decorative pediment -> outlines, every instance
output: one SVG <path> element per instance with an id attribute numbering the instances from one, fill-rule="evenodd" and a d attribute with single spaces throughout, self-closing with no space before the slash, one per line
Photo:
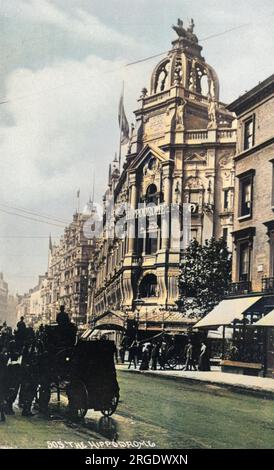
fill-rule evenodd
<path id="1" fill-rule="evenodd" d="M 194 177 L 192 176 L 188 178 L 187 179 L 185 183 L 185 189 L 203 189 L 204 187 L 202 180 L 198 177 Z"/>
<path id="2" fill-rule="evenodd" d="M 190 163 L 206 163 L 206 152 L 204 151 L 200 152 L 188 152 L 185 156 L 185 162 Z"/>
<path id="3" fill-rule="evenodd" d="M 160 164 L 164 162 L 168 161 L 168 157 L 161 149 L 154 145 L 148 143 L 141 151 L 130 164 L 128 169 L 131 170 L 137 169 L 146 165 L 149 171 L 155 171 Z"/>

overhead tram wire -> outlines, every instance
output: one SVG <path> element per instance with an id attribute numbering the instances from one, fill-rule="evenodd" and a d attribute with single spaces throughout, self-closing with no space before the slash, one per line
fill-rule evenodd
<path id="1" fill-rule="evenodd" d="M 211 35 L 204 38 L 199 39 L 200 42 L 203 42 L 213 38 L 218 37 L 238 29 L 248 26 L 249 26 L 253 23 L 244 23 L 246 24 L 242 24 L 229 29 L 222 32 Z M 170 50 L 166 50 L 166 51 L 159 53 L 155 55 L 150 56 L 146 58 L 140 59 L 129 63 L 124 67 L 126 67 L 138 64 L 152 59 L 157 58 L 163 55 L 166 55 L 169 51 Z"/>
<path id="2" fill-rule="evenodd" d="M 48 241 L 49 237 L 50 236 L 29 236 L 11 235 L 0 235 L 0 239 L 47 239 Z M 54 239 L 58 239 L 61 237 L 57 236 L 52 236 L 51 234 L 51 238 Z"/>
<path id="3" fill-rule="evenodd" d="M 145 62 L 164 55 L 170 51 L 163 51 L 163 52 L 133 61 L 121 66 L 114 69 L 105 70 L 104 73 L 114 73 L 119 71 L 125 68 L 136 65 L 140 63 Z M 41 90 L 41 91 L 27 95 L 11 98 L 7 98 L 9 97 L 4 98 L 0 101 L 0 105 L 4 105 L 11 102 L 28 99 L 32 96 L 44 94 L 47 91 L 54 91 L 63 87 L 65 84 L 63 81 L 63 83 L 55 87 L 50 88 L 46 90 Z M 199 39 L 204 42 L 204 41 L 212 39 L 229 33 L 238 29 L 250 26 L 254 24 L 253 22 L 248 22 L 250 23 L 245 23 L 223 31 L 223 32 L 218 33 Z M 90 80 L 90 77 L 97 75 L 95 74 L 90 74 L 86 80 Z M 274 15 L 274 11 L 268 15 L 270 16 Z M 84 80 L 84 79 L 76 81 L 77 83 Z M 71 84 L 76 83 L 76 82 L 71 82 Z"/>
<path id="4" fill-rule="evenodd" d="M 3 209 L 0 208 L 0 212 L 2 212 L 8 215 L 11 215 L 23 218 L 29 220 L 41 223 L 44 223 L 53 226 L 54 226 L 65 229 L 63 228 L 66 226 L 62 225 L 59 225 L 55 223 L 39 219 L 33 217 L 29 217 L 25 215 L 20 214 L 13 212 L 7 211 Z"/>
<path id="5" fill-rule="evenodd" d="M 25 213 L 31 215 L 38 216 L 45 219 L 55 222 L 64 224 L 68 224 L 71 223 L 67 220 L 61 218 L 48 215 L 35 211 L 28 209 L 18 207 L 0 203 L 0 206 L 5 208 L 14 210 Z"/>
<path id="6" fill-rule="evenodd" d="M 72 226 L 77 225 L 76 222 L 70 221 L 60 218 L 54 217 L 47 215 L 45 215 L 36 211 L 32 211 L 27 209 L 19 208 L 14 206 L 10 206 L 6 204 L 1 204 L 0 202 L 0 212 L 2 212 L 6 213 L 10 215 L 17 215 L 20 217 L 32 220 L 40 221 L 41 222 L 48 223 L 51 225 L 59 227 L 64 228 L 69 225 Z M 12 209 L 18 211 L 15 213 L 1 208 L 1 206 L 2 206 L 8 209 Z M 20 214 L 21 211 L 24 214 L 32 215 L 37 216 L 33 218 Z M 16 213 L 19 212 L 19 214 Z M 36 218 L 39 217 L 39 219 Z M 42 220 L 45 219 L 47 220 Z"/>

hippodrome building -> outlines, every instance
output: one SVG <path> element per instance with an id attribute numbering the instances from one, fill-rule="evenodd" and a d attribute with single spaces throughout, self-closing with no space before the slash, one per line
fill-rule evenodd
<path id="1" fill-rule="evenodd" d="M 105 211 L 103 222 L 103 236 L 97 243 L 96 255 L 89 266 L 90 287 L 89 306 L 91 317 L 97 326 L 107 330 L 123 328 L 130 321 L 137 322 L 139 330 L 153 333 L 164 330 L 185 331 L 194 321 L 187 318 L 185 313 L 177 311 L 178 288 L 177 283 L 182 252 L 181 247 L 172 243 L 172 229 L 166 218 L 159 217 L 161 210 L 154 209 L 154 220 L 152 224 L 148 217 L 150 204 L 167 208 L 169 215 L 174 204 L 180 207 L 185 203 L 191 203 L 191 237 L 202 243 L 210 237 L 226 237 L 228 245 L 232 250 L 234 167 L 233 157 L 235 153 L 236 131 L 234 116 L 219 99 L 219 84 L 217 74 L 202 56 L 202 48 L 194 32 L 194 21 L 185 29 L 180 19 L 178 25 L 173 27 L 177 35 L 168 54 L 153 70 L 148 89 L 144 88 L 138 102 L 138 108 L 135 112 L 136 122 L 132 127 L 128 151 L 121 172 L 115 159 L 110 166 L 108 187 L 103 199 Z M 126 234 L 123 238 L 107 235 L 108 221 L 107 212 L 112 200 L 116 211 L 113 220 L 114 224 L 123 224 Z M 138 222 L 141 228 L 137 237 L 133 234 Z M 131 211 L 120 209 L 127 204 Z"/>

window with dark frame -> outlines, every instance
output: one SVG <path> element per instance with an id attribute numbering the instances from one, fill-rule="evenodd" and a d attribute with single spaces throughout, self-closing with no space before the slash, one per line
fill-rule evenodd
<path id="1" fill-rule="evenodd" d="M 249 244 L 248 242 L 244 242 L 239 244 L 239 281 L 248 281 L 249 279 L 250 263 Z"/>
<path id="2" fill-rule="evenodd" d="M 226 227 L 224 228 L 223 229 L 223 233 L 222 237 L 225 241 L 226 242 L 227 242 L 228 234 L 228 228 Z"/>
<path id="3" fill-rule="evenodd" d="M 244 150 L 250 149 L 254 144 L 254 115 L 244 122 Z"/>
<path id="4" fill-rule="evenodd" d="M 253 180 L 252 175 L 250 175 L 240 179 L 240 199 L 239 216 L 242 217 L 247 216 L 251 216 L 252 214 L 252 197 L 253 187 L 252 189 Z"/>
<path id="5" fill-rule="evenodd" d="M 224 196 L 223 205 L 225 210 L 228 209 L 229 205 L 229 191 L 230 190 L 226 189 L 224 191 Z"/>

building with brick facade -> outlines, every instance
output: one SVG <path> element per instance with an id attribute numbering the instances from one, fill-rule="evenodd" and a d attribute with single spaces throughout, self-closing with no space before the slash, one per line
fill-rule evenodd
<path id="1" fill-rule="evenodd" d="M 176 231 L 183 230 L 183 204 L 191 204 L 191 237 L 202 243 L 213 236 L 226 238 L 228 245 L 232 248 L 234 173 L 233 159 L 235 152 L 236 132 L 233 115 L 219 99 L 219 84 L 216 72 L 205 60 L 201 54 L 202 48 L 194 32 L 194 23 L 185 29 L 180 19 L 174 29 L 177 35 L 168 54 L 153 70 L 148 88 L 143 89 L 135 112 L 136 122 L 132 127 L 128 151 L 121 171 L 115 159 L 110 166 L 108 188 L 104 196 L 104 212 L 102 237 L 98 245 L 98 253 L 91 267 L 91 275 L 94 280 L 92 314 L 95 319 L 109 312 L 108 319 L 101 318 L 100 323 L 124 324 L 127 319 L 138 319 L 139 329 L 180 328 L 184 323 L 184 314 L 176 312 L 176 302 L 178 298 L 178 285 L 179 265 L 182 259 L 182 248 L 176 237 Z M 113 205 L 113 235 L 108 234 L 109 209 Z M 178 211 L 178 224 L 173 231 L 171 217 L 173 209 Z M 124 231 L 124 237 L 116 235 L 121 227 Z"/>
<path id="2" fill-rule="evenodd" d="M 235 285 L 235 289 L 240 291 L 247 290 L 259 291 L 269 287 L 274 277 L 274 219 L 273 215 L 274 205 L 274 183 L 273 178 L 274 170 L 274 76 L 271 76 L 229 106 L 237 114 L 238 124 L 237 153 L 235 157 L 235 213 L 233 235 L 235 246 L 235 255 L 233 259 L 233 280 L 239 285 Z"/>
<path id="3" fill-rule="evenodd" d="M 248 373 L 262 373 L 274 377 L 274 322 L 273 318 L 274 300 L 274 120 L 274 75 L 272 75 L 229 105 L 227 109 L 236 113 L 238 121 L 237 142 L 237 151 L 234 159 L 235 165 L 235 190 L 233 244 L 233 279 L 230 298 L 221 302 L 215 311 L 211 312 L 207 317 L 197 324 L 198 327 L 225 325 L 229 327 L 233 326 L 233 341 L 238 351 L 237 360 L 243 363 L 241 367 L 231 363 L 230 368 L 240 368 Z M 231 312 L 228 320 L 229 313 L 224 317 L 224 311 Z"/>

